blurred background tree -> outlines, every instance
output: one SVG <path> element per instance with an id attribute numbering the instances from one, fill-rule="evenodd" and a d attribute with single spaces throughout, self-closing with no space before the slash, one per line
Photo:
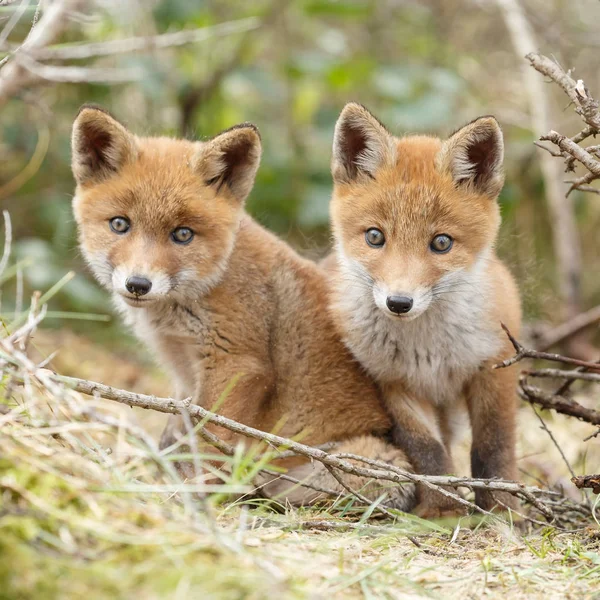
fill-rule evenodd
<path id="1" fill-rule="evenodd" d="M 311 258 L 328 250 L 329 159 L 334 123 L 343 105 L 351 99 L 365 104 L 395 133 L 429 133 L 443 136 L 483 113 L 496 115 L 505 130 L 507 182 L 500 200 L 504 219 L 499 251 L 520 281 L 527 320 L 557 322 L 600 302 L 600 280 L 596 274 L 600 199 L 577 191 L 567 198 L 561 168 L 544 167 L 542 152 L 532 144 L 540 134 L 540 110 L 553 128 L 570 135 L 581 127 L 558 88 L 541 84 L 543 78 L 526 64 L 522 55 L 533 48 L 554 57 L 566 68 L 575 67 L 591 90 L 600 91 L 599 44 L 600 3 L 596 0 L 131 0 L 68 1 L 53 38 L 40 49 L 18 50 L 36 22 L 31 34 L 61 1 L 0 0 L 0 203 L 12 216 L 19 275 L 5 291 L 3 312 L 34 289 L 46 290 L 71 269 L 79 274 L 51 300 L 52 311 L 110 313 L 107 297 L 90 279 L 76 248 L 76 233 L 70 205 L 74 185 L 70 170 L 69 129 L 79 106 L 87 101 L 102 104 L 137 133 L 205 138 L 241 121 L 255 122 L 263 135 L 264 159 L 247 210 Z M 188 43 L 95 55 L 91 44 L 198 30 L 207 33 Z M 61 319 L 46 322 L 76 328 L 110 341 L 118 331 L 118 324 Z M 20 78 L 18 85 L 6 94 L 10 77 Z M 535 98 L 541 88 L 544 98 Z"/>

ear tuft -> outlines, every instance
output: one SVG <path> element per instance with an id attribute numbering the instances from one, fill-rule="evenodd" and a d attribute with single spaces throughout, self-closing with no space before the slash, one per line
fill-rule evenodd
<path id="1" fill-rule="evenodd" d="M 93 182 L 98 182 L 114 174 L 128 161 L 133 159 L 137 153 L 135 138 L 124 126 L 111 116 L 109 112 L 97 106 L 91 105 L 83 105 L 80 109 L 73 126 L 72 135 L 72 168 L 77 184 L 83 184 Z"/>
<path id="2" fill-rule="evenodd" d="M 376 173 L 382 166 L 394 164 L 396 159 L 396 149 L 393 137 L 379 121 L 362 105 L 355 103 L 349 103 L 344 107 L 335 127 L 332 163 L 332 174 L 335 181 L 340 182 L 350 182 L 361 176 L 375 177 Z"/>
<path id="3" fill-rule="evenodd" d="M 484 116 L 475 120 L 458 130 L 447 140 L 443 144 L 437 159 L 438 171 L 450 173 L 457 185 L 466 186 L 495 199 L 501 191 L 504 181 L 503 166 L 503 136 L 499 124 L 493 116 Z"/>
<path id="4" fill-rule="evenodd" d="M 253 187 L 262 152 L 260 135 L 257 127 L 250 123 L 243 123 L 232 127 L 218 135 L 211 140 L 202 144 L 193 165 L 196 170 L 203 178 L 208 186 L 216 186 L 217 194 L 225 184 L 237 200 L 243 203 Z"/>

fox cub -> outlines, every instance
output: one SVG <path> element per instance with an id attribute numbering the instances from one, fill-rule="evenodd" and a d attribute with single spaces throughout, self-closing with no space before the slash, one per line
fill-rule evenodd
<path id="1" fill-rule="evenodd" d="M 178 397 L 192 396 L 195 402 L 210 409 L 237 378 L 220 409 L 220 414 L 265 431 L 277 430 L 286 437 L 300 436 L 307 444 L 337 443 L 336 450 L 380 458 L 405 469 L 410 468 L 402 451 L 383 439 L 392 426 L 375 385 L 343 345 L 328 310 L 327 277 L 316 265 L 298 256 L 285 244 L 253 221 L 242 209 L 252 187 L 261 156 L 259 131 L 251 124 L 238 125 L 205 142 L 137 137 L 101 108 L 83 107 L 75 120 L 72 137 L 72 166 L 77 185 L 73 203 L 83 252 L 98 281 L 109 290 L 125 320 L 172 374 Z M 297 458 L 281 463 L 297 479 L 344 493 L 344 488 L 322 467 Z M 312 502 L 320 493 L 277 479 L 267 483 L 267 494 L 282 496 L 294 505 Z M 408 511 L 415 502 L 414 485 L 389 488 L 388 503 Z M 171 445 L 184 431 L 182 417 L 171 417 L 163 436 L 162 446 Z M 239 441 L 231 431 L 219 430 L 218 434 L 229 443 Z M 382 491 L 368 486 L 362 493 L 374 499 Z M 366 483 L 350 476 L 347 483 L 358 490 Z"/>
<path id="2" fill-rule="evenodd" d="M 330 307 L 348 348 L 380 385 L 387 406 L 394 419 L 393 438 L 419 473 L 444 475 L 453 471 L 450 448 L 455 432 L 464 427 L 465 402 L 472 429 L 471 469 L 474 477 L 515 479 L 516 386 L 514 369 L 493 370 L 491 365 L 511 354 L 511 348 L 501 328 L 501 321 L 517 336 L 520 324 L 520 303 L 516 284 L 493 250 L 500 222 L 497 198 L 503 184 L 503 136 L 494 117 L 482 117 L 463 127 L 446 140 L 422 136 L 396 138 L 363 106 L 350 103 L 344 109 L 335 127 L 332 166 L 334 185 L 331 214 L 335 245 L 332 272 L 335 290 Z M 419 489 L 418 514 L 432 516 L 453 512 L 456 507 L 439 493 Z M 491 509 L 497 502 L 513 507 L 513 497 L 477 491 L 476 501 L 482 508 Z"/>

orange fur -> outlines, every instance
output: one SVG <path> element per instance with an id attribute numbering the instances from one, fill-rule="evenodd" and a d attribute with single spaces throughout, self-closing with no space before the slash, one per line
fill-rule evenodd
<path id="1" fill-rule="evenodd" d="M 460 411 L 467 407 L 473 431 L 472 466 L 473 476 L 516 478 L 515 437 L 516 390 L 514 369 L 495 371 L 490 366 L 511 354 L 511 348 L 500 326 L 503 321 L 517 336 L 520 324 L 520 304 L 516 286 L 506 267 L 496 257 L 494 247 L 501 218 L 496 198 L 502 186 L 502 135 L 494 117 L 482 117 L 459 130 L 446 141 L 422 135 L 396 139 L 363 107 L 352 103 L 345 108 L 336 126 L 332 167 L 334 182 L 331 213 L 337 260 L 331 271 L 335 286 L 331 309 L 348 347 L 377 380 L 395 422 L 395 440 L 419 471 L 432 474 L 452 472 L 451 447 Z M 421 490 L 420 514 L 437 515 L 455 507 L 440 495 Z M 446 253 L 435 252 L 430 245 L 438 235 L 450 236 L 452 245 Z M 377 229 L 385 241 L 374 248 L 366 242 L 367 231 Z M 477 494 L 478 504 L 490 509 L 496 501 L 488 494 Z M 500 499 L 512 506 L 510 496 Z"/>
<path id="2" fill-rule="evenodd" d="M 240 125 L 207 142 L 136 137 L 103 111 L 87 108 L 78 115 L 73 132 L 73 170 L 78 183 L 74 204 L 83 252 L 99 281 L 111 291 L 125 319 L 156 354 L 162 366 L 171 371 L 179 397 L 189 397 L 210 410 L 234 382 L 218 412 L 223 415 L 265 431 L 276 430 L 285 437 L 297 436 L 312 446 L 335 441 L 347 451 L 385 459 L 403 468 L 410 468 L 402 452 L 382 438 L 392 425 L 381 403 L 377 388 L 344 346 L 328 313 L 327 277 L 316 265 L 302 258 L 245 214 L 242 207 L 253 183 L 260 156 L 260 138 L 254 126 Z M 346 493 L 324 468 L 301 459 L 289 459 L 284 464 L 291 474 Z M 298 504 L 314 500 L 320 494 L 274 479 L 266 488 Z M 389 491 L 389 501 L 400 508 L 409 509 L 414 495 L 410 484 Z M 162 445 L 166 447 L 185 432 L 181 417 L 172 417 L 165 431 Z M 145 278 L 152 284 L 148 292 L 130 292 L 127 286 L 132 277 Z M 194 236 L 187 244 L 176 244 L 171 233 L 182 227 L 192 229 Z M 111 232 L 110 223 L 115 216 L 127 220 L 130 229 L 122 233 Z M 244 439 L 227 430 L 215 430 L 226 442 L 241 443 Z M 379 492 L 372 486 L 363 491 L 375 499 Z"/>

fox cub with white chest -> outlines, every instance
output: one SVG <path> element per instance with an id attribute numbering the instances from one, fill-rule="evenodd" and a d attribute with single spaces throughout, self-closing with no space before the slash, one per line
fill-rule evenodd
<path id="1" fill-rule="evenodd" d="M 516 336 L 520 326 L 520 301 L 514 280 L 494 252 L 500 221 L 497 199 L 503 184 L 503 135 L 494 117 L 480 117 L 444 140 L 425 136 L 395 137 L 360 104 L 347 104 L 336 124 L 333 148 L 332 171 L 334 182 L 331 212 L 335 249 L 331 262 L 335 289 L 331 309 L 348 348 L 380 385 L 386 403 L 395 421 L 393 438 L 419 473 L 440 475 L 453 472 L 450 447 L 455 432 L 463 426 L 466 403 L 472 430 L 471 468 L 473 477 L 515 479 L 516 397 L 515 369 L 493 370 L 492 365 L 513 353 L 500 324 L 504 322 Z M 438 493 L 419 488 L 418 514 L 433 516 L 453 512 L 455 505 Z M 512 496 L 476 491 L 476 502 L 489 510 L 500 500 L 504 505 L 515 506 Z"/>
<path id="2" fill-rule="evenodd" d="M 383 439 L 392 424 L 382 405 L 377 387 L 345 348 L 328 311 L 328 284 L 325 274 L 255 222 L 243 211 L 244 202 L 252 187 L 260 159 L 261 145 L 257 129 L 249 124 L 239 125 L 206 142 L 138 137 L 100 108 L 83 107 L 74 123 L 72 139 L 72 166 L 77 185 L 73 203 L 83 252 L 98 281 L 112 293 L 116 306 L 140 339 L 146 343 L 173 377 L 178 397 L 190 397 L 209 410 L 237 377 L 219 412 L 252 427 L 290 437 L 301 435 L 302 441 L 315 446 L 334 441 L 337 450 L 382 459 L 406 469 L 410 468 L 402 451 Z M 289 475 L 325 488 L 346 492 L 324 467 L 296 457 L 280 464 L 288 468 Z M 296 486 L 279 478 L 268 483 L 266 493 L 280 495 L 295 505 L 315 501 L 320 492 Z M 390 487 L 387 502 L 406 511 L 414 505 L 414 485 Z M 161 445 L 169 445 L 185 431 L 180 417 L 170 417 Z M 220 437 L 231 444 L 241 440 L 228 430 L 217 430 Z M 347 483 L 358 490 L 366 483 L 358 477 L 347 477 Z M 382 493 L 371 484 L 362 493 L 374 499 Z"/>

